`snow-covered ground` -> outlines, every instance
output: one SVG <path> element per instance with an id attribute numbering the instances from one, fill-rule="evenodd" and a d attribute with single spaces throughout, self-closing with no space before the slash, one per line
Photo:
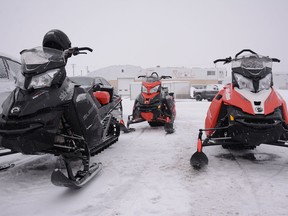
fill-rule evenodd
<path id="1" fill-rule="evenodd" d="M 218 146 L 205 148 L 204 150 L 209 158 L 209 165 L 204 169 L 198 171 L 191 168 L 189 161 L 196 148 L 198 129 L 203 127 L 206 111 L 210 103 L 205 101 L 199 102 L 192 100 L 177 100 L 177 118 L 175 124 L 176 132 L 167 136 L 162 128 L 151 128 L 146 122 L 133 125 L 137 131 L 127 134 L 121 134 L 119 141 L 92 159 L 103 163 L 103 171 L 85 187 L 79 190 L 73 190 L 53 186 L 50 181 L 50 176 L 57 163 L 57 158 L 51 155 L 33 156 L 17 154 L 1 158 L 0 162 L 16 161 L 16 166 L 8 171 L 0 172 L 0 215 L 11 216 L 101 216 L 151 216 L 206 216 L 245 215 L 254 216 L 287 215 L 288 189 L 287 185 L 288 177 L 288 149 L 268 146 L 259 146 L 255 150 L 237 151 L 228 151 Z M 131 113 L 133 102 L 128 99 L 124 99 L 125 120 Z M 288 101 L 288 91 L 281 91 L 282 96 Z M 257 160 L 249 159 L 249 153 L 253 153 Z"/>

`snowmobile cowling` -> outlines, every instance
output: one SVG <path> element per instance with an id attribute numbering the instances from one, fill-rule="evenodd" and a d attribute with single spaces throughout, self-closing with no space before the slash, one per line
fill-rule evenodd
<path id="1" fill-rule="evenodd" d="M 104 91 L 97 91 L 93 93 L 94 97 L 99 101 L 101 105 L 105 105 L 109 103 L 110 99 L 110 94 L 108 92 Z"/>

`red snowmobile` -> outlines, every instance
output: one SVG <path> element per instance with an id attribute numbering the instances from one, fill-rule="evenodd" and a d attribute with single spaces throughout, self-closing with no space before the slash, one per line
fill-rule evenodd
<path id="1" fill-rule="evenodd" d="M 236 54 L 235 59 L 229 58 L 215 60 L 214 63 L 220 62 L 231 63 L 232 69 L 232 83 L 224 87 L 214 98 L 208 110 L 205 122 L 205 129 L 200 129 L 198 137 L 197 150 L 192 156 L 189 163 L 195 168 L 199 168 L 204 165 L 208 164 L 208 157 L 203 153 L 202 148 L 207 146 L 220 145 L 224 148 L 241 149 L 253 149 L 261 144 L 288 147 L 288 114 L 286 104 L 280 95 L 273 89 L 272 62 L 281 62 L 278 59 L 260 55 L 247 48 Z M 204 131 L 207 136 L 202 142 L 202 135 Z M 243 55 L 244 52 L 248 55 Z"/>
<path id="2" fill-rule="evenodd" d="M 142 85 L 142 91 L 139 95 L 135 101 L 133 109 L 133 114 L 128 117 L 127 128 L 131 124 L 147 121 L 151 127 L 160 126 L 164 126 L 165 131 L 168 133 L 173 133 L 174 131 L 173 125 L 176 115 L 176 110 L 175 106 L 174 93 L 169 93 L 167 87 L 163 87 L 161 83 L 161 79 L 173 78 L 170 76 L 161 76 L 160 78 L 157 72 L 153 72 L 150 76 L 142 75 L 137 78 L 144 78 Z"/>

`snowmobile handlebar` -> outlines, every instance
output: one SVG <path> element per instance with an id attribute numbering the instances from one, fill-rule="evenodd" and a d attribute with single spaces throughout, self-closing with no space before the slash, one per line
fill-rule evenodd
<path id="1" fill-rule="evenodd" d="M 226 64 L 231 62 L 232 60 L 232 58 L 230 57 L 223 59 L 218 59 L 212 62 L 215 64 L 218 62 L 225 62 L 222 64 Z"/>
<path id="2" fill-rule="evenodd" d="M 161 76 L 160 79 L 166 79 L 171 78 L 172 80 L 172 77 L 170 76 Z"/>
<path id="3" fill-rule="evenodd" d="M 141 75 L 137 77 L 140 78 L 145 78 L 152 77 L 152 75 L 149 76 L 145 75 Z M 171 76 L 161 76 L 160 79 L 166 79 L 173 78 Z"/>
<path id="4" fill-rule="evenodd" d="M 148 76 L 144 75 L 140 75 L 140 76 L 137 77 L 139 78 L 146 78 Z"/>
<path id="5" fill-rule="evenodd" d="M 86 51 L 93 52 L 93 49 L 92 49 L 88 47 L 74 47 L 70 48 L 64 51 L 66 55 L 66 52 L 68 56 L 71 57 L 71 55 L 75 55 L 73 56 L 80 54 L 87 54 L 87 52 L 80 52 L 82 51 Z"/>
<path id="6" fill-rule="evenodd" d="M 280 60 L 276 58 L 275 58 L 271 58 L 272 62 L 278 62 L 279 64 Z"/>
<path id="7" fill-rule="evenodd" d="M 244 52 L 251 52 L 249 53 L 254 54 L 258 56 L 259 55 L 255 52 L 249 49 L 243 49 L 243 50 L 236 54 L 235 57 L 236 58 Z"/>

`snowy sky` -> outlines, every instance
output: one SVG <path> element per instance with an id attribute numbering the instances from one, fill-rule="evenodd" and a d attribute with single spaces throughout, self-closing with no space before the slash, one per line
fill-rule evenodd
<path id="1" fill-rule="evenodd" d="M 288 0 L 282 0 L 157 0 L 87 0 L 83 1 L 75 0 L 51 0 L 47 1 L 31 0 L 20 1 L 12 0 L 1 0 L 0 15 L 1 22 L 0 51 L 19 58 L 19 51 L 41 45 L 44 34 L 49 30 L 55 28 L 63 30 L 70 38 L 73 46 L 89 46 L 94 49 L 94 53 L 84 56 L 79 56 L 69 60 L 67 67 L 68 70 L 72 68 L 71 64 L 74 63 L 78 69 L 85 70 L 87 66 L 92 70 L 112 65 L 129 64 L 144 67 L 165 66 L 192 67 L 196 66 L 205 67 L 213 67 L 213 60 L 234 55 L 244 48 L 249 48 L 261 54 L 281 59 L 281 63 L 274 68 L 284 73 L 288 67 Z"/>

